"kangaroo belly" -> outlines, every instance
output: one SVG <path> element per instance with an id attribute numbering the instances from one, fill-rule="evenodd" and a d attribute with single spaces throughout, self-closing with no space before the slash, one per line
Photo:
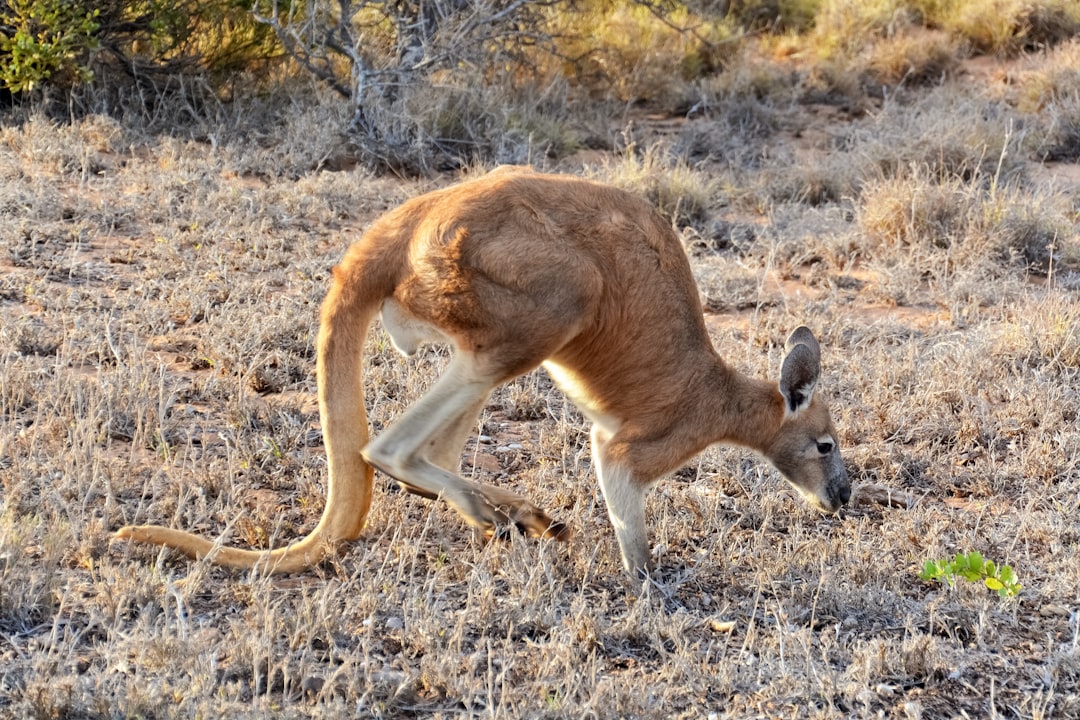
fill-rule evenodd
<path id="1" fill-rule="evenodd" d="M 563 366 L 549 360 L 542 364 L 562 392 L 567 395 L 588 419 L 603 430 L 609 436 L 614 435 L 621 424 L 621 420 L 603 410 L 598 405 L 594 396 L 576 373 Z"/>

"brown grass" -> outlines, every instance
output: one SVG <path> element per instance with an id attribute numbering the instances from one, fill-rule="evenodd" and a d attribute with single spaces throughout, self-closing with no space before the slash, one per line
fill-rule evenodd
<path id="1" fill-rule="evenodd" d="M 790 102 L 804 91 L 785 57 L 772 68 L 714 82 L 708 110 L 690 120 L 634 116 L 636 150 L 572 156 L 561 166 L 650 193 L 685 231 L 716 345 L 740 370 L 775 377 L 786 331 L 805 321 L 821 336 L 826 376 L 820 385 L 833 407 L 857 501 L 839 517 L 821 517 L 803 505 L 763 462 L 735 449 L 715 448 L 657 486 L 648 505 L 659 578 L 645 588 L 625 576 L 590 466 L 586 424 L 541 372 L 518 380 L 492 398 L 463 459 L 466 474 L 515 488 L 576 529 L 568 546 L 522 540 L 479 545 L 451 510 L 380 486 L 364 538 L 311 575 L 271 579 L 236 575 L 142 546 L 110 543 L 110 532 L 129 522 L 162 522 L 262 548 L 309 530 L 321 509 L 325 465 L 314 398 L 312 340 L 329 269 L 372 217 L 450 177 L 406 182 L 333 167 L 335 106 L 315 97 L 282 110 L 261 127 L 236 106 L 189 138 L 148 134 L 139 123 L 93 117 L 67 124 L 13 113 L 0 138 L 0 717 L 183 717 L 952 717 L 1080 718 L 1079 564 L 1080 466 L 1080 235 L 1069 158 L 1044 166 L 1043 107 L 1067 116 L 1062 92 L 1030 106 L 997 84 L 1007 73 L 867 102 L 870 114 Z M 368 406 L 376 434 L 429 385 L 447 356 L 434 348 L 407 364 L 375 332 L 366 355 Z M 921 563 L 971 549 L 1014 567 L 1025 589 L 1008 603 L 971 582 L 951 589 L 916 579 Z M 1072 93 L 1057 53 L 1030 56 L 1025 71 Z M 876 501 L 884 492 L 912 499 L 905 508 Z"/>

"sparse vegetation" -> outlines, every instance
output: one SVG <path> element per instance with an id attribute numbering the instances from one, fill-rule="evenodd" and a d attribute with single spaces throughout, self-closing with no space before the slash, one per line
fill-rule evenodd
<path id="1" fill-rule="evenodd" d="M 617 183 L 651 197 L 684 235 L 716 345 L 740 370 L 773 377 L 787 330 L 804 321 L 821 337 L 828 395 L 857 497 L 841 517 L 818 517 L 755 459 L 734 448 L 711 449 L 654 490 L 649 507 L 659 578 L 645 587 L 626 578 L 590 465 L 587 424 L 540 371 L 493 395 L 462 460 L 465 473 L 513 487 L 577 531 L 568 546 L 519 539 L 481 546 L 448 508 L 385 489 L 377 494 L 364 539 L 310 575 L 271 579 L 236 575 L 145 547 L 110 542 L 111 531 L 130 522 L 162 522 L 256 548 L 285 543 L 311 528 L 323 503 L 325 465 L 314 395 L 313 340 L 329 270 L 371 219 L 405 199 L 454 179 L 421 147 L 418 176 L 375 175 L 347 139 L 353 109 L 328 87 L 280 64 L 224 75 L 224 86 L 170 68 L 171 91 L 73 95 L 70 103 L 8 97 L 0 134 L 0 717 L 792 717 L 1080 717 L 1077 615 L 1080 496 L 1080 171 L 1077 166 L 1080 55 L 1076 3 L 926 0 L 861 3 L 854 15 L 838 0 L 666 5 L 632 9 L 599 2 L 547 8 L 555 56 L 528 50 L 530 64 L 442 85 L 406 104 L 438 137 L 485 137 L 493 142 L 451 164 L 477 171 L 504 158 Z M 430 384 L 447 359 L 436 347 L 405 363 L 377 333 L 367 347 L 368 412 L 376 434 Z M 1024 590 L 1005 603 L 969 582 L 952 592 L 914 579 L 931 558 L 942 578 L 963 576 L 955 550 L 970 547 L 1020 570 Z M 1011 587 L 1001 565 L 973 567 L 966 553 L 966 572 Z M 598 27 L 593 43 L 569 31 Z"/>

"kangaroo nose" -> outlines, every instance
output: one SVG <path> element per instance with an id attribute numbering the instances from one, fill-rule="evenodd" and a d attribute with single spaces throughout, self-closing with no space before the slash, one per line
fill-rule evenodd
<path id="1" fill-rule="evenodd" d="M 840 504 L 845 505 L 849 502 L 851 495 L 851 491 L 850 484 L 845 483 L 839 490 L 837 494 L 837 497 L 840 502 Z"/>
<path id="2" fill-rule="evenodd" d="M 838 453 L 834 453 L 829 475 L 829 487 L 830 493 L 839 505 L 846 505 L 849 501 L 851 497 L 851 484 L 846 469 L 842 460 Z"/>

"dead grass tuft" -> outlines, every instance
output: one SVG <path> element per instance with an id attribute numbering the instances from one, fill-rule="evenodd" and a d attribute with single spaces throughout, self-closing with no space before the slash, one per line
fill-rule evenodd
<path id="1" fill-rule="evenodd" d="M 1017 188 L 989 189 L 977 178 L 968 182 L 955 178 L 936 179 L 922 170 L 908 177 L 882 180 L 867 186 L 862 195 L 861 225 L 870 240 L 887 245 L 898 243 L 908 246 L 923 246 L 955 251 L 961 243 L 972 257 L 985 257 L 995 265 L 1020 260 L 1025 268 L 1048 270 L 1055 240 L 1067 232 L 1064 226 L 1056 227 L 1055 223 L 1066 220 L 1042 199 Z M 967 256 L 951 252 L 954 261 L 963 264 Z"/>
<path id="2" fill-rule="evenodd" d="M 941 24 L 967 41 L 978 51 L 985 53 L 1014 54 L 1023 50 L 1038 49 L 1058 44 L 1075 36 L 1080 30 L 1080 14 L 1075 5 L 1067 0 L 1054 0 L 1038 3 L 1029 3 L 1018 0 L 979 0 L 975 2 L 957 2 L 944 5 L 944 11 L 937 19 Z"/>
<path id="3" fill-rule="evenodd" d="M 603 95 L 611 95 L 623 102 L 645 102 L 656 108 L 690 107 L 693 81 L 722 67 L 737 53 L 740 46 L 733 38 L 734 32 L 724 21 L 709 17 L 709 13 L 695 14 L 687 5 L 650 7 L 643 4 L 595 3 L 581 6 L 576 12 L 564 13 L 561 21 L 570 27 L 556 27 L 554 35 L 562 37 L 559 43 L 560 54 L 571 61 L 571 74 L 576 81 Z M 589 33 L 582 33 L 580 28 L 590 28 Z"/>
<path id="4" fill-rule="evenodd" d="M 874 118 L 871 127 L 864 132 L 858 132 L 848 140 L 850 149 L 876 165 L 887 176 L 901 176 L 927 168 L 931 174 L 1002 183 L 1022 171 L 1024 156 L 1019 146 L 1022 139 L 1017 131 L 1018 120 L 1008 107 L 985 102 L 976 97 L 959 96 L 954 88 L 934 89 L 910 104 L 901 102 L 888 103 Z"/>
<path id="5" fill-rule="evenodd" d="M 869 49 L 867 61 L 870 82 L 877 86 L 922 85 L 937 85 L 959 68 L 959 58 L 962 54 L 954 40 L 944 33 L 931 31 L 903 32 L 880 40 Z"/>
<path id="6" fill-rule="evenodd" d="M 1022 93 L 1017 102 L 1018 106 L 1035 112 L 1040 127 L 1036 133 L 1038 151 L 1045 160 L 1059 162 L 1075 162 L 1080 160 L 1080 43 L 1074 42 L 1048 55 L 1043 69 L 1034 71 L 1026 79 Z"/>
<path id="7" fill-rule="evenodd" d="M 658 143 L 640 150 L 634 141 L 629 141 L 619 159 L 591 172 L 594 178 L 634 192 L 648 198 L 666 218 L 670 218 L 674 225 L 700 225 L 706 220 L 717 190 L 714 182 L 704 174 L 694 169 L 684 160 L 673 155 L 666 144 Z"/>
<path id="8" fill-rule="evenodd" d="M 1007 357 L 1030 366 L 1062 374 L 1067 377 L 1080 366 L 1080 318 L 1075 307 L 1052 297 L 1037 303 L 1029 317 L 1009 328 L 1009 332 L 1001 338 L 998 352 Z"/>
<path id="9" fill-rule="evenodd" d="M 904 277 L 895 286 L 913 288 L 928 283 L 952 302 L 993 304 L 1013 295 L 1018 289 L 1008 289 L 1016 268 L 1045 275 L 1052 270 L 1055 256 L 1060 264 L 1062 244 L 1072 246 L 1066 218 L 1061 208 L 1038 196 L 1016 188 L 988 189 L 978 179 L 934 178 L 923 171 L 907 177 L 872 182 L 864 189 L 859 210 L 859 225 L 869 242 L 864 246 L 870 261 Z"/>

